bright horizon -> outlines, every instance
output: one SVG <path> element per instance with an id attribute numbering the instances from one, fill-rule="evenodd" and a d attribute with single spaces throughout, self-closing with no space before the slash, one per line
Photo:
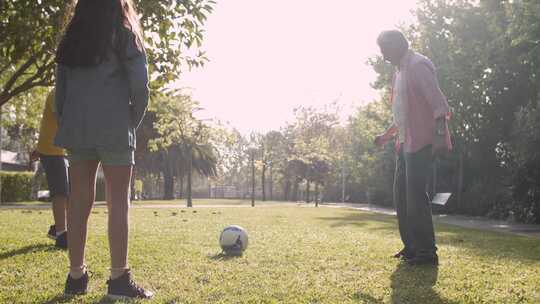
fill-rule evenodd
<path id="1" fill-rule="evenodd" d="M 227 122 L 244 134 L 254 131 L 265 132 L 278 129 L 293 119 L 293 108 L 300 106 L 314 106 L 318 108 L 337 100 L 342 112 L 343 121 L 360 105 L 374 100 L 379 94 L 369 85 L 375 80 L 375 73 L 366 61 L 379 53 L 375 38 L 383 30 L 395 28 L 400 24 L 409 23 L 413 20 L 411 11 L 416 5 L 416 0 L 381 0 L 367 4 L 356 0 L 314 1 L 303 0 L 245 1 L 218 1 L 213 12 L 208 18 L 203 46 L 210 60 L 204 67 L 184 73 L 174 86 L 190 88 L 193 96 L 205 110 L 197 114 L 201 118 L 215 118 L 223 122 Z"/>

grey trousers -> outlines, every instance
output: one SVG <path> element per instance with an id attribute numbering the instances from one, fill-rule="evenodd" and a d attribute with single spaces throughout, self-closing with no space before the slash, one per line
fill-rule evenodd
<path id="1" fill-rule="evenodd" d="M 400 235 L 406 251 L 420 257 L 431 257 L 435 255 L 437 250 L 435 243 L 434 229 L 432 219 L 432 215 L 429 195 L 425 191 L 430 177 L 433 161 L 432 150 L 430 145 L 414 153 L 405 153 L 402 146 L 398 155 L 397 154 L 393 189 L 394 203 L 396 208 Z"/>

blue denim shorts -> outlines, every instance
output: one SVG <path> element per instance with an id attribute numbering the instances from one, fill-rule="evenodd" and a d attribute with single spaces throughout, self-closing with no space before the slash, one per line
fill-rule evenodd
<path id="1" fill-rule="evenodd" d="M 61 196 L 69 196 L 69 178 L 68 169 L 69 165 L 67 159 L 63 156 L 58 156 L 46 155 L 40 154 L 40 161 L 45 173 L 50 193 L 50 197 Z"/>
<path id="2" fill-rule="evenodd" d="M 101 148 L 92 148 L 90 149 L 69 149 L 68 154 L 69 160 L 74 163 L 81 161 L 95 160 L 99 161 L 104 165 L 135 165 L 134 154 L 134 149 L 116 150 L 109 150 Z"/>

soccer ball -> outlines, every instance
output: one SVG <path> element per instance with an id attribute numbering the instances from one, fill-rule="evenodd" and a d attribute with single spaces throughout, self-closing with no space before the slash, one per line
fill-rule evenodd
<path id="1" fill-rule="evenodd" d="M 241 227 L 236 225 L 232 225 L 225 228 L 221 233 L 219 241 L 222 249 L 227 255 L 241 255 L 248 245 L 248 236 L 246 231 Z"/>

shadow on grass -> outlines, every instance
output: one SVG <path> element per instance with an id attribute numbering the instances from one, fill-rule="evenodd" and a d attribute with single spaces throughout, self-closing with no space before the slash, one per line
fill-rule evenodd
<path id="1" fill-rule="evenodd" d="M 243 257 L 241 256 L 243 255 L 231 255 L 221 252 L 221 253 L 209 256 L 209 259 L 216 261 L 225 261 L 234 259 Z"/>
<path id="2" fill-rule="evenodd" d="M 373 230 L 395 230 L 397 226 L 395 221 L 392 216 L 376 214 L 366 213 L 347 213 L 346 215 L 339 217 L 320 217 L 316 218 L 319 220 L 330 221 L 330 227 L 357 226 L 361 227 L 366 226 L 366 222 L 373 221 L 377 223 L 376 227 L 368 227 L 368 229 Z"/>
<path id="3" fill-rule="evenodd" d="M 353 297 L 354 300 L 361 301 L 361 303 L 380 304 L 384 303 L 385 302 L 372 296 L 371 295 L 360 292 L 357 292 Z"/>
<path id="4" fill-rule="evenodd" d="M 2 253 L 0 253 L 0 261 L 6 259 L 19 255 L 23 255 L 40 251 L 57 251 L 61 250 L 53 246 L 55 245 L 42 243 L 40 244 L 36 244 L 30 245 Z"/>
<path id="5" fill-rule="evenodd" d="M 391 303 L 430 303 L 434 304 L 439 303 L 457 303 L 457 302 L 442 298 L 433 288 L 436 285 L 438 277 L 438 267 L 434 266 L 409 266 L 404 263 L 400 263 L 396 268 L 390 277 L 391 281 L 391 287 L 392 291 L 391 296 Z"/>
<path id="6" fill-rule="evenodd" d="M 428 303 L 432 304 L 443 303 L 458 303 L 456 302 L 443 298 L 432 288 L 436 285 L 438 277 L 438 267 L 434 266 L 419 266 L 415 267 L 409 266 L 404 263 L 399 263 L 390 278 L 391 282 L 391 296 L 390 303 L 398 304 L 405 303 Z M 377 298 L 367 293 L 359 292 L 353 296 L 353 299 L 363 303 L 372 303 L 377 304 L 388 303 L 381 299 Z"/>
<path id="7" fill-rule="evenodd" d="M 503 259 L 518 260 L 522 262 L 535 262 L 540 261 L 540 240 L 506 234 L 500 234 L 478 230 L 457 227 L 445 224 L 436 224 L 436 241 L 438 245 L 445 246 L 451 246 L 461 248 L 472 251 L 473 254 L 483 257 L 495 257 L 498 259 Z M 352 226 L 371 231 L 379 231 L 395 233 L 396 237 L 399 237 L 396 217 L 390 215 L 374 214 L 359 212 L 352 213 L 344 213 L 343 216 L 331 217 L 319 217 L 318 219 L 324 221 L 328 221 L 332 227 Z"/>
<path id="8" fill-rule="evenodd" d="M 72 296 L 67 296 L 63 294 L 60 294 L 44 302 L 40 302 L 43 304 L 54 304 L 67 303 L 71 301 L 74 297 Z"/>

